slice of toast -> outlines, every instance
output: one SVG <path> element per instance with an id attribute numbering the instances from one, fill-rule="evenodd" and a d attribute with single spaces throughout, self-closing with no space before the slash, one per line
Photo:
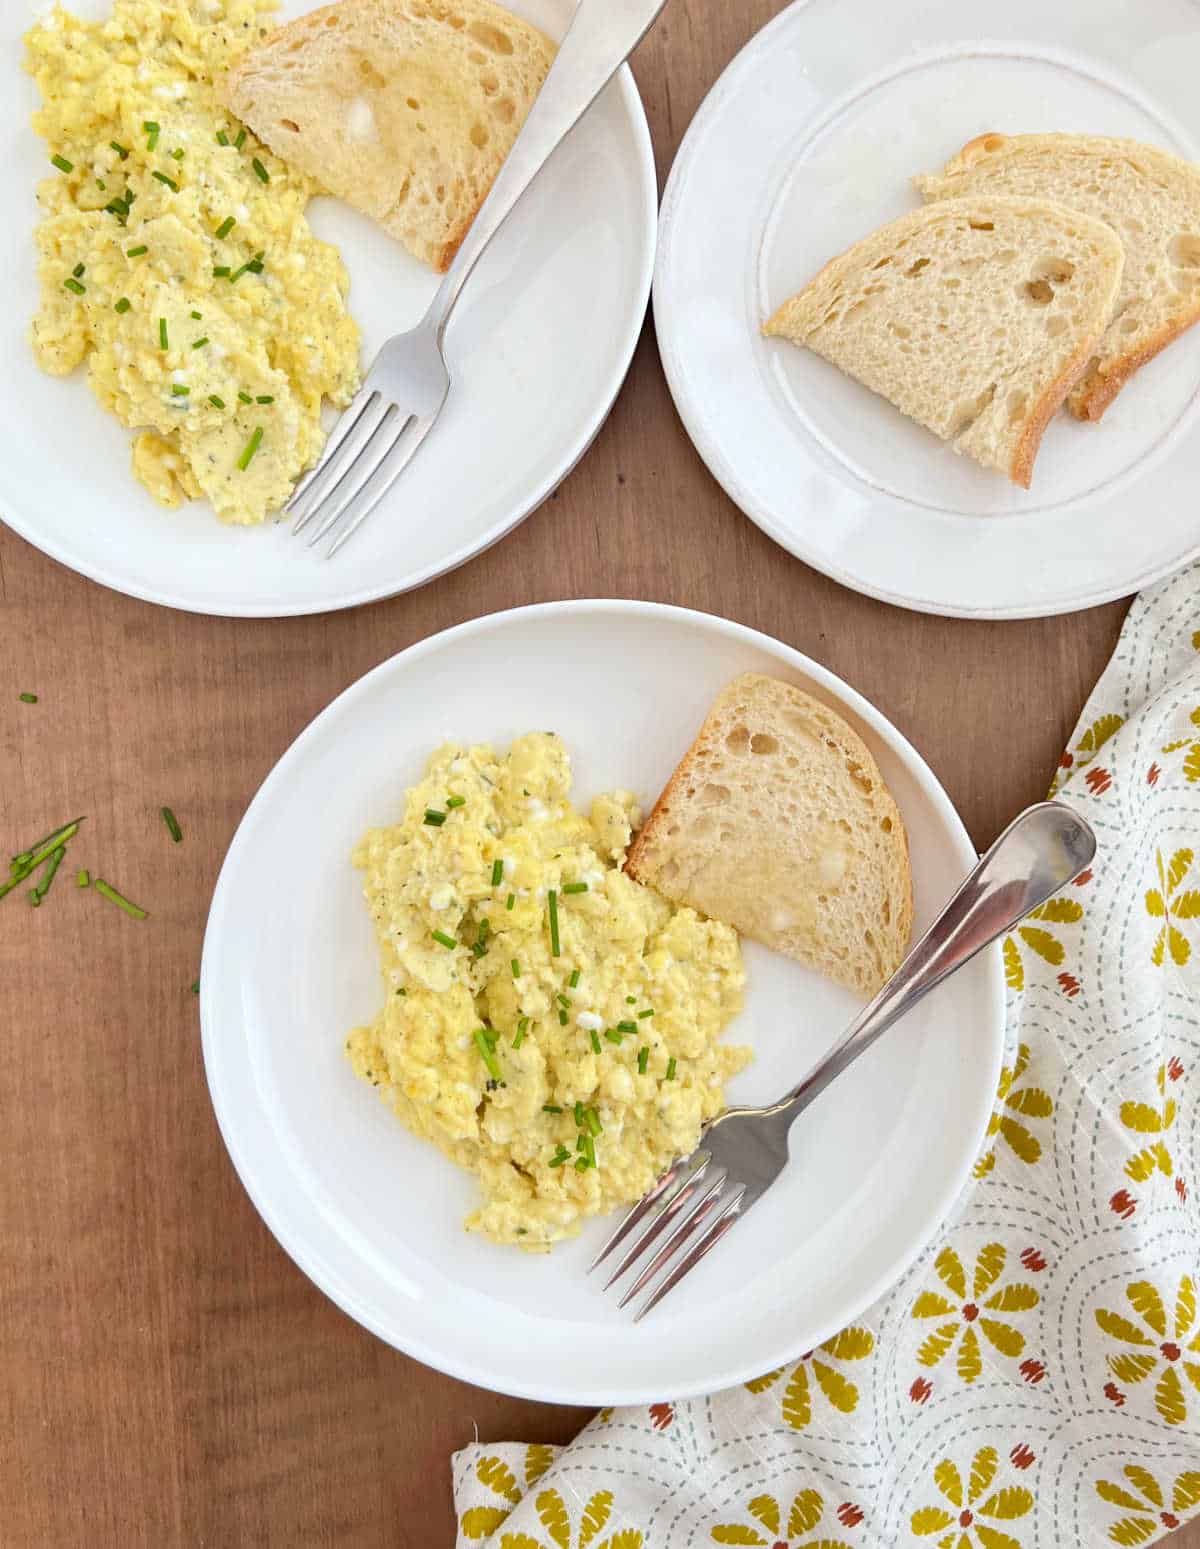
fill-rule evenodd
<path id="1" fill-rule="evenodd" d="M 901 816 L 864 741 L 839 715 L 797 687 L 771 677 L 745 673 L 722 692 L 629 851 L 626 872 L 671 900 L 688 905 L 862 994 L 873 995 L 897 968 L 907 947 L 912 922 L 912 888 L 907 839 Z"/>
<path id="2" fill-rule="evenodd" d="M 1002 195 L 1055 200 L 1106 222 L 1117 231 L 1126 252 L 1123 279 L 1109 324 L 1080 380 L 1067 399 L 1069 409 L 1079 419 L 1098 420 L 1132 375 L 1200 317 L 1200 167 L 1157 149 L 1128 140 L 1067 134 L 1007 136 L 987 133 L 967 144 L 938 174 L 917 177 L 914 184 L 928 200 Z"/>
<path id="3" fill-rule="evenodd" d="M 1090 216 L 1041 200 L 988 196 L 932 202 L 873 233 L 827 265 L 807 287 L 779 308 L 762 330 L 814 350 L 967 455 L 1027 488 L 1046 425 L 1086 367 L 1108 322 L 1120 283 L 1123 261 L 1121 241 L 1108 226 Z"/>
<path id="4" fill-rule="evenodd" d="M 450 263 L 523 124 L 557 51 L 547 37 L 491 0 L 339 0 L 271 33 L 218 83 L 218 98 L 281 158 L 317 179 L 326 189 L 381 224 L 417 258 L 443 273 Z"/>

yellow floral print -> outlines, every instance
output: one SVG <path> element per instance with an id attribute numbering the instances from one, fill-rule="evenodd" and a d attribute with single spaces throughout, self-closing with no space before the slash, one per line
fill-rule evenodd
<path id="1" fill-rule="evenodd" d="M 1191 1277 L 1181 1276 L 1175 1301 L 1172 1336 L 1168 1339 L 1168 1315 L 1162 1295 L 1150 1281 L 1137 1281 L 1125 1288 L 1125 1298 L 1140 1321 L 1135 1322 L 1121 1314 L 1102 1308 L 1095 1309 L 1095 1319 L 1100 1329 L 1112 1339 L 1129 1348 L 1106 1357 L 1108 1367 L 1116 1381 L 1131 1385 L 1141 1383 L 1157 1373 L 1154 1389 L 1154 1403 L 1160 1417 L 1166 1425 L 1179 1425 L 1187 1419 L 1187 1397 L 1179 1375 L 1180 1368 L 1192 1386 L 1200 1392 L 1200 1360 L 1186 1358 L 1200 1351 L 1200 1332 L 1186 1346 L 1182 1343 L 1191 1332 L 1196 1320 L 1196 1291 Z"/>
<path id="2" fill-rule="evenodd" d="M 911 1530 L 918 1538 L 942 1532 L 947 1535 L 937 1541 L 939 1549 L 1022 1549 L 1019 1540 L 990 1524 L 999 1521 L 1010 1522 L 1027 1515 L 1033 1506 L 1033 1494 L 1022 1486 L 1008 1486 L 992 1491 L 998 1465 L 998 1453 L 993 1447 L 982 1447 L 974 1455 L 965 1487 L 959 1470 L 950 1459 L 943 1459 L 934 1469 L 934 1483 L 953 1511 L 939 1504 L 918 1509 L 911 1518 Z"/>
<path id="3" fill-rule="evenodd" d="M 1121 1104 L 1119 1115 L 1122 1125 L 1138 1134 L 1165 1137 L 1174 1125 L 1177 1109 L 1176 1101 L 1165 1093 L 1168 1078 L 1177 1079 L 1183 1068 L 1177 1060 L 1159 1067 L 1156 1080 L 1161 1102 L 1157 1107 L 1141 1102 L 1127 1101 Z M 1174 1169 L 1172 1156 L 1165 1139 L 1159 1138 L 1130 1158 L 1124 1169 L 1127 1176 L 1135 1182 L 1143 1182 L 1157 1171 L 1166 1177 L 1172 1176 Z"/>
<path id="4" fill-rule="evenodd" d="M 1181 1515 L 1200 1501 L 1200 1472 L 1190 1471 L 1180 1474 L 1173 1483 L 1168 1497 L 1154 1475 L 1146 1468 L 1132 1464 L 1122 1467 L 1127 1484 L 1116 1483 L 1103 1479 L 1097 1481 L 1095 1487 L 1101 1499 L 1134 1515 L 1126 1515 L 1109 1526 L 1107 1538 L 1124 1549 L 1131 1549 L 1158 1535 L 1161 1529 L 1173 1530 L 1181 1526 Z"/>
<path id="5" fill-rule="evenodd" d="M 608 1549 L 643 1549 L 643 1533 L 638 1529 L 624 1529 L 611 1534 L 601 1541 L 597 1540 L 608 1524 L 612 1515 L 613 1493 L 605 1489 L 594 1493 L 584 1506 L 573 1538 L 569 1509 L 558 1490 L 551 1487 L 542 1491 L 535 1497 L 534 1504 L 538 1518 L 554 1549 Z M 544 1541 L 522 1532 L 505 1532 L 500 1541 L 500 1549 L 549 1549 Z"/>
<path id="6" fill-rule="evenodd" d="M 792 1371 L 782 1394 L 781 1418 L 795 1430 L 804 1430 L 811 1421 L 813 1413 L 813 1381 L 830 1406 L 844 1414 L 852 1413 L 858 1406 L 859 1390 L 841 1368 L 843 1363 L 864 1360 L 874 1351 L 874 1335 L 866 1328 L 850 1327 L 827 1341 L 800 1361 Z M 752 1393 L 762 1393 L 776 1384 L 787 1370 L 782 1366 L 744 1385 Z"/>
<path id="7" fill-rule="evenodd" d="M 1072 751 L 1064 753 L 1048 794 L 1050 800 L 1056 796 L 1069 774 L 1090 763 L 1102 746 L 1124 725 L 1124 717 L 1114 713 L 1109 713 L 1098 718 L 1084 733 Z"/>
<path id="8" fill-rule="evenodd" d="M 997 1096 L 997 1105 L 989 1120 L 986 1138 L 990 1141 L 997 1136 L 1006 1143 L 1020 1161 L 1032 1165 L 1038 1161 L 1042 1153 L 1041 1141 L 1020 1119 L 1047 1119 L 1053 1114 L 1053 1102 L 1049 1095 L 1038 1087 L 1018 1085 L 1030 1062 L 1030 1050 L 1023 1042 L 1018 1049 L 1015 1066 L 1003 1068 Z M 996 1145 L 990 1143 L 974 1167 L 974 1176 L 980 1178 L 991 1172 L 996 1164 Z"/>
<path id="9" fill-rule="evenodd" d="M 826 1505 L 818 1491 L 810 1488 L 796 1492 L 785 1517 L 783 1505 L 771 1494 L 762 1494 L 747 1502 L 746 1511 L 759 1527 L 741 1523 L 724 1523 L 711 1528 L 711 1537 L 717 1544 L 768 1547 L 772 1549 L 850 1549 L 842 1540 L 823 1536 L 816 1540 L 807 1535 L 817 1531 Z M 844 1506 L 838 1513 L 839 1520 L 849 1526 L 861 1521 L 863 1515 L 856 1507 Z"/>
<path id="10" fill-rule="evenodd" d="M 503 1459 L 493 1455 L 480 1459 L 476 1466 L 476 1476 L 480 1483 L 493 1492 L 503 1504 L 480 1506 L 468 1509 L 461 1518 L 460 1529 L 463 1536 L 472 1540 L 487 1539 L 500 1528 L 523 1498 L 525 1492 L 545 1474 L 553 1460 L 553 1450 L 546 1445 L 530 1444 L 526 1449 L 524 1465 L 524 1487 L 519 1482 Z"/>
<path id="11" fill-rule="evenodd" d="M 956 1367 L 960 1380 L 970 1385 L 982 1374 L 983 1362 L 979 1333 L 1001 1356 L 1016 1359 L 1025 1349 L 1025 1335 L 1003 1316 L 1032 1310 L 1040 1300 L 1038 1291 L 1029 1283 L 1015 1282 L 998 1285 L 1007 1260 L 1007 1248 L 998 1242 L 985 1245 L 976 1257 L 969 1295 L 964 1265 L 951 1247 L 942 1248 L 933 1267 L 950 1295 L 925 1290 L 916 1298 L 911 1315 L 914 1319 L 939 1319 L 938 1324 L 922 1342 L 916 1357 L 919 1364 L 931 1368 L 941 1362 L 957 1344 Z"/>
<path id="12" fill-rule="evenodd" d="M 1161 750 L 1164 754 L 1172 753 L 1186 747 L 1188 751 L 1183 767 L 1184 776 L 1191 784 L 1200 779 L 1200 741 L 1191 735 L 1171 742 L 1163 746 Z M 1195 726 L 1200 727 L 1200 706 L 1192 711 L 1190 719 Z"/>
<path id="13" fill-rule="evenodd" d="M 1006 980 L 1009 987 L 1018 993 L 1025 987 L 1025 968 L 1018 940 L 1053 967 L 1062 966 L 1067 948 L 1057 935 L 1044 927 L 1049 924 L 1062 925 L 1077 924 L 1083 917 L 1084 909 L 1075 899 L 1060 897 L 1049 900 L 1030 912 L 1014 934 L 1005 938 L 1003 952 Z M 1029 921 L 1043 922 L 1035 925 Z"/>
<path id="14" fill-rule="evenodd" d="M 1163 920 L 1152 951 L 1152 963 L 1161 967 L 1168 948 L 1173 961 L 1180 966 L 1186 964 L 1191 954 L 1191 946 L 1186 936 L 1177 928 L 1174 921 L 1192 919 L 1200 916 L 1200 890 L 1178 891 L 1192 866 L 1195 857 L 1190 849 L 1184 848 L 1175 852 L 1165 868 L 1161 850 L 1155 852 L 1160 888 L 1147 891 L 1145 898 L 1146 911 L 1151 917 Z"/>

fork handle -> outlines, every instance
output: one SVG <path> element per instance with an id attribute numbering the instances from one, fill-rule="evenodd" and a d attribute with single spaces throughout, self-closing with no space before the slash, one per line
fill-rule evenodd
<path id="1" fill-rule="evenodd" d="M 986 853 L 900 967 L 829 1052 L 786 1097 L 766 1111 L 791 1118 L 805 1109 L 827 1086 L 932 989 L 1080 874 L 1094 859 L 1097 839 L 1089 825 L 1063 804 L 1045 801 L 1022 812 Z"/>
<path id="2" fill-rule="evenodd" d="M 557 146 L 572 129 L 622 65 L 656 19 L 667 0 L 580 0 L 576 14 L 521 130 L 438 289 L 427 316 L 440 338 L 463 286 L 482 253 Z"/>

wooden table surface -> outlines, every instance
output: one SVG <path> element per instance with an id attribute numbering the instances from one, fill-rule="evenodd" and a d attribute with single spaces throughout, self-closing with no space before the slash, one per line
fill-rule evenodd
<path id="1" fill-rule="evenodd" d="M 325 618 L 254 622 L 191 617 L 127 599 L 74 576 L 0 528 L 0 598 L 6 643 L 0 701 L 0 841 L 14 851 L 57 823 L 84 812 L 89 821 L 71 853 L 151 911 L 139 924 L 64 877 L 41 910 L 14 893 L 1 907 L 0 962 L 9 1018 L 0 1049 L 0 1352 L 0 1538 L 6 1546 L 324 1545 L 441 1547 L 453 1544 L 448 1454 L 472 1437 L 566 1442 L 588 1414 L 491 1395 L 436 1374 L 378 1342 L 317 1291 L 277 1246 L 238 1183 L 217 1131 L 202 1074 L 195 979 L 209 898 L 226 845 L 259 782 L 305 724 L 350 682 L 406 645 L 461 621 L 514 605 L 579 596 L 639 597 L 705 609 L 763 630 L 814 656 L 867 695 L 929 758 L 981 848 L 1021 806 L 1042 795 L 1059 752 L 1118 635 L 1123 603 L 1056 620 L 993 624 L 949 621 L 895 610 L 847 592 L 783 553 L 737 512 L 709 476 L 676 421 L 648 326 L 621 399 L 593 449 L 555 497 L 498 548 L 418 594 Z M 676 0 L 635 61 L 663 178 L 701 97 L 740 46 L 780 8 L 779 0 Z M 173 846 L 157 814 L 164 801 L 178 812 L 186 840 Z M 1200 1528 L 1172 1541 L 1200 1549 Z"/>

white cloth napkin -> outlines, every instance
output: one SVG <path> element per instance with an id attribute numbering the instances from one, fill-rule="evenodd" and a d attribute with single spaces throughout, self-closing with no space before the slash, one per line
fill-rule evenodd
<path id="1" fill-rule="evenodd" d="M 698 1400 L 602 1412 L 571 1446 L 471 1445 L 453 1458 L 459 1546 L 517 1549 L 691 1549 L 718 1543 L 784 1549 L 1019 1549 L 1150 1544 L 1200 1506 L 1200 1319 L 1195 1286 L 1200 1229 L 1195 1202 L 1200 1018 L 1200 566 L 1139 597 L 1055 777 L 1057 794 L 1093 823 L 1101 843 L 1095 868 L 1043 907 L 1003 943 L 1009 990 L 1005 1072 L 974 1182 L 921 1260 L 866 1318 L 802 1359 L 743 1387 Z"/>

